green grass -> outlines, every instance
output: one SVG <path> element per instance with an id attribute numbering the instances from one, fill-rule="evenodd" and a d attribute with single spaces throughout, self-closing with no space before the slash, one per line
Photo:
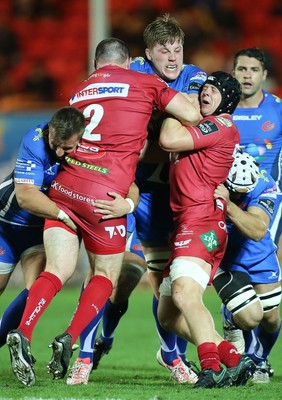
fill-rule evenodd
<path id="1" fill-rule="evenodd" d="M 277 342 L 270 359 L 275 372 L 270 384 L 253 385 L 249 383 L 244 387 L 223 389 L 197 390 L 193 389 L 191 385 L 179 385 L 170 380 L 168 371 L 158 365 L 155 357 L 159 344 L 151 311 L 151 301 L 152 295 L 150 289 L 140 287 L 131 295 L 129 310 L 122 320 L 116 332 L 114 345 L 109 355 L 105 356 L 96 371 L 91 374 L 89 384 L 81 386 L 66 386 L 65 379 L 55 381 L 48 375 L 46 367 L 51 355 L 51 351 L 48 346 L 54 336 L 64 331 L 68 324 L 78 298 L 79 288 L 65 288 L 56 297 L 39 322 L 34 332 L 32 344 L 32 352 L 36 359 L 35 370 L 37 379 L 35 386 L 29 388 L 25 387 L 16 379 L 11 370 L 8 351 L 6 346 L 0 349 L 0 399 L 81 399 L 104 400 L 200 400 L 214 399 L 243 400 L 273 400 L 282 398 L 282 373 L 281 338 Z M 220 302 L 213 289 L 209 288 L 204 299 L 214 317 L 217 328 L 221 333 L 220 316 Z M 1 313 L 17 292 L 13 289 L 8 289 L 1 298 Z M 190 345 L 188 349 L 188 358 L 197 361 L 194 345 Z"/>

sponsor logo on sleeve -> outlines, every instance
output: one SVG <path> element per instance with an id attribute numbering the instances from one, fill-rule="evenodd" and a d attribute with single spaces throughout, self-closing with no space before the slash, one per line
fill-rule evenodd
<path id="1" fill-rule="evenodd" d="M 202 84 L 201 83 L 193 82 L 189 84 L 188 87 L 188 91 L 193 91 L 191 90 L 198 91 L 199 91 L 202 86 Z"/>
<path id="2" fill-rule="evenodd" d="M 190 80 L 192 81 L 195 80 L 200 80 L 203 84 L 206 81 L 207 77 L 206 73 L 202 71 L 198 71 Z"/>
<path id="3" fill-rule="evenodd" d="M 35 183 L 33 179 L 21 178 L 14 178 L 15 183 L 24 184 L 33 184 Z"/>
<path id="4" fill-rule="evenodd" d="M 203 135 L 206 135 L 214 133 L 218 131 L 219 131 L 219 129 L 217 125 L 212 121 L 208 120 L 204 121 L 206 122 L 201 123 L 197 126 Z"/>
<path id="5" fill-rule="evenodd" d="M 233 124 L 231 120 L 227 118 L 221 117 L 216 117 L 216 120 L 222 125 L 227 126 L 225 127 L 229 127 L 233 126 Z"/>
<path id="6" fill-rule="evenodd" d="M 35 131 L 36 132 L 38 133 L 33 137 L 33 141 L 35 142 L 40 140 L 43 136 L 43 132 L 41 128 L 36 128 Z"/>
<path id="7" fill-rule="evenodd" d="M 270 199 L 266 199 L 260 198 L 258 202 L 259 205 L 266 209 L 269 214 L 272 215 L 273 215 L 274 211 L 274 205 L 275 205 L 274 201 Z"/>
<path id="8" fill-rule="evenodd" d="M 29 171 L 30 171 L 36 168 L 36 164 L 33 162 L 29 160 L 25 162 L 25 161 L 18 159 L 16 161 L 16 169 L 18 168 L 22 170 Z"/>

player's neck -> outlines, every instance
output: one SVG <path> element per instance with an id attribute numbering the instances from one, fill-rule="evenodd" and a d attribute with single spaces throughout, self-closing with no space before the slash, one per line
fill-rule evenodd
<path id="1" fill-rule="evenodd" d="M 247 97 L 242 97 L 239 102 L 238 107 L 243 108 L 254 108 L 258 107 L 261 102 L 262 101 L 264 96 L 262 90 L 257 91 L 254 95 Z"/>

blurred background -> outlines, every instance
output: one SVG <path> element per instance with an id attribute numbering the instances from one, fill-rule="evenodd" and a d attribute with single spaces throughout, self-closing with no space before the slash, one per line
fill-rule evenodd
<path id="1" fill-rule="evenodd" d="M 255 46 L 259 47 L 266 52 L 269 73 L 265 88 L 282 98 L 282 0 L 246 0 L 242 1 L 234 0 L 66 0 L 0 0 L 0 181 L 12 170 L 21 137 L 28 128 L 48 120 L 56 108 L 67 105 L 73 87 L 92 72 L 93 66 L 92 60 L 97 43 L 105 37 L 114 36 L 123 40 L 129 45 L 133 57 L 144 54 L 143 29 L 158 16 L 169 13 L 178 21 L 185 34 L 184 61 L 199 66 L 208 73 L 217 70 L 232 71 L 232 62 L 234 54 L 240 49 Z"/>
<path id="2" fill-rule="evenodd" d="M 43 107 L 65 104 L 68 100 L 71 89 L 91 71 L 95 42 L 93 35 L 99 36 L 99 41 L 106 36 L 115 36 L 124 39 L 131 49 L 132 56 L 143 55 L 144 49 L 142 33 L 147 24 L 163 13 L 168 12 L 177 19 L 185 33 L 184 62 L 196 64 L 208 72 L 218 69 L 230 71 L 233 55 L 238 49 L 254 46 L 260 47 L 267 53 L 269 72 L 269 85 L 272 91 L 281 94 L 282 76 L 281 62 L 282 54 L 282 0 L 247 0 L 241 1 L 231 0 L 46 0 L 0 0 L 0 110 L 4 112 L 34 108 L 39 109 Z M 95 30 L 94 25 L 99 25 L 99 31 Z"/>

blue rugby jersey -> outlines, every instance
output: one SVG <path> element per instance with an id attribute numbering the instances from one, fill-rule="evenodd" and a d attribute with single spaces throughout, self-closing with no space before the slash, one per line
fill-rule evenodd
<path id="1" fill-rule="evenodd" d="M 163 245 L 168 242 L 168 237 L 173 227 L 172 214 L 169 204 L 169 162 L 165 163 L 148 163 L 140 161 L 137 166 L 136 173 L 136 182 L 140 191 L 140 203 L 134 213 L 136 217 L 136 226 L 138 235 L 142 241 Z M 206 73 L 197 66 L 190 64 L 184 64 L 179 75 L 174 81 L 166 81 L 168 86 L 180 92 L 184 92 L 188 94 L 197 94 L 204 83 L 207 77 Z M 130 69 L 140 72 L 150 74 L 155 74 L 155 71 L 150 62 L 145 57 L 136 57 L 131 61 Z"/>
<path id="2" fill-rule="evenodd" d="M 207 78 L 207 74 L 200 68 L 192 64 L 183 64 L 182 69 L 177 79 L 170 81 L 166 81 L 168 86 L 180 92 L 183 92 L 189 94 L 198 93 L 201 87 Z M 137 167 L 136 176 L 136 180 L 140 190 L 151 190 L 154 185 L 161 185 L 168 184 L 168 167 L 164 164 L 150 164 L 139 162 Z M 130 69 L 140 72 L 150 74 L 155 74 L 154 68 L 153 68 L 151 63 L 144 57 L 137 57 L 132 59 Z"/>
<path id="3" fill-rule="evenodd" d="M 29 226 L 43 226 L 45 219 L 32 215 L 27 211 L 19 207 L 16 199 L 14 183 L 22 183 L 33 184 L 41 187 L 41 191 L 46 193 L 52 182 L 59 170 L 60 164 L 56 158 L 54 153 L 50 148 L 43 135 L 44 130 L 48 129 L 48 123 L 44 123 L 33 128 L 26 132 L 22 140 L 17 157 L 14 170 L 0 185 L 0 221 L 11 224 Z"/>
<path id="4" fill-rule="evenodd" d="M 282 171 L 282 102 L 280 98 L 264 90 L 263 91 L 264 98 L 257 108 L 243 108 L 237 107 L 232 117 L 239 130 L 241 139 L 241 145 L 244 146 L 244 150 L 253 156 L 260 164 L 260 168 L 266 169 L 277 183 L 278 188 L 278 192 L 282 192 L 282 179 L 281 175 Z"/>
<path id="5" fill-rule="evenodd" d="M 276 246 L 274 243 L 269 230 L 263 238 L 258 242 L 244 237 L 227 217 L 228 243 L 226 251 L 220 267 L 223 269 L 244 271 L 249 273 L 250 276 L 255 275 L 251 281 L 265 283 L 271 283 L 271 281 L 265 281 L 265 273 L 269 272 L 270 277 L 274 269 L 277 273 L 276 279 L 279 274 L 279 265 L 275 255 L 276 251 Z M 271 222 L 274 217 L 275 203 L 277 194 L 275 181 L 272 178 L 265 170 L 260 170 L 260 178 L 254 190 L 242 196 L 236 204 L 244 211 L 253 206 L 262 208 L 267 214 Z"/>

